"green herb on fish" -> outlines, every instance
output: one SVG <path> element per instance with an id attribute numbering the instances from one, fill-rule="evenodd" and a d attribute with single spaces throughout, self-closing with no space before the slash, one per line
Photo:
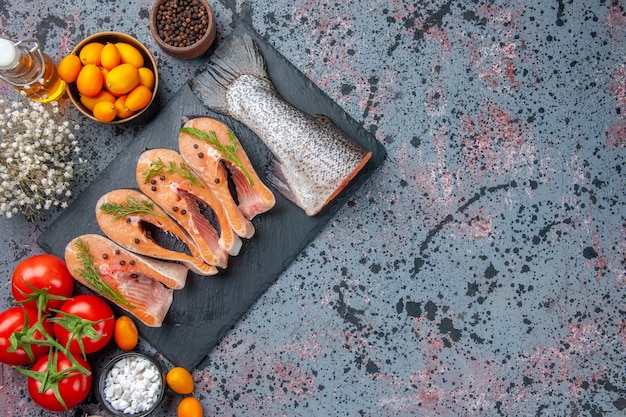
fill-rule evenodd
<path id="1" fill-rule="evenodd" d="M 177 165 L 174 161 L 170 161 L 169 164 L 165 164 L 160 158 L 156 161 L 152 161 L 150 165 L 151 168 L 144 173 L 144 182 L 148 183 L 150 179 L 163 174 L 173 174 L 175 173 L 188 180 L 198 186 L 204 188 L 203 183 L 194 175 L 189 167 L 184 162 Z"/>
<path id="2" fill-rule="evenodd" d="M 93 254 L 90 252 L 88 244 L 84 242 L 79 238 L 75 243 L 78 250 L 79 251 L 78 256 L 83 267 L 78 272 L 89 284 L 93 289 L 102 295 L 111 298 L 111 300 L 116 301 L 130 308 L 135 308 L 135 306 L 130 303 L 122 296 L 120 292 L 114 289 L 103 281 L 97 267 L 95 266 Z"/>
<path id="3" fill-rule="evenodd" d="M 233 131 L 229 130 L 228 132 L 230 141 L 228 145 L 224 145 L 220 143 L 214 131 L 210 131 L 208 134 L 201 130 L 196 128 L 184 127 L 180 129 L 180 131 L 191 135 L 211 145 L 227 159 L 237 166 L 248 180 L 251 185 L 254 185 L 254 181 L 249 173 L 245 168 L 242 163 L 237 157 L 237 145 Z"/>
<path id="4" fill-rule="evenodd" d="M 151 214 L 158 217 L 166 217 L 164 214 L 156 212 L 154 209 L 154 205 L 150 202 L 145 200 L 140 200 L 135 197 L 128 197 L 126 204 L 105 203 L 100 206 L 100 210 L 105 213 L 113 215 L 116 220 L 122 219 L 129 215 L 141 213 Z"/>

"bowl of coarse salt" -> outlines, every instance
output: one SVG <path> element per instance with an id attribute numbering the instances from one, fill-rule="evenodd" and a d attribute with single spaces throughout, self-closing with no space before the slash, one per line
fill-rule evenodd
<path id="1" fill-rule="evenodd" d="M 141 417 L 149 415 L 159 404 L 163 398 L 165 390 L 165 380 L 159 364 L 150 356 L 137 352 L 128 352 L 115 357 L 105 366 L 99 379 L 98 394 L 103 405 L 112 415 L 126 417 Z"/>

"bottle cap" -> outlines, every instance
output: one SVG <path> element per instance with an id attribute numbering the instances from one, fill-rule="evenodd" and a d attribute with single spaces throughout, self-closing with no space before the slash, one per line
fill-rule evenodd
<path id="1" fill-rule="evenodd" d="M 0 70 L 9 70 L 14 68 L 18 64 L 19 60 L 19 56 L 18 49 L 12 41 L 6 39 L 0 38 Z"/>

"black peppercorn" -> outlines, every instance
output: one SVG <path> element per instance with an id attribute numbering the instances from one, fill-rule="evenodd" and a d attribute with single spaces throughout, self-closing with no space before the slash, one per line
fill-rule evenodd
<path id="1" fill-rule="evenodd" d="M 177 47 L 185 47 L 193 45 L 201 39 L 208 30 L 209 22 L 208 13 L 202 4 L 197 0 L 167 0 L 158 7 L 156 17 L 156 27 L 158 34 L 165 43 Z"/>

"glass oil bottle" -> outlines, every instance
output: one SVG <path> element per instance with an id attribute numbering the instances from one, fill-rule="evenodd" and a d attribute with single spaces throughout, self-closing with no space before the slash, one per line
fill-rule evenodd
<path id="1" fill-rule="evenodd" d="M 6 81 L 22 94 L 32 100 L 45 103 L 58 99 L 65 90 L 65 83 L 58 75 L 55 64 L 49 56 L 44 54 L 38 40 L 26 40 L 15 43 L 9 40 L 0 38 L 0 78 Z"/>

